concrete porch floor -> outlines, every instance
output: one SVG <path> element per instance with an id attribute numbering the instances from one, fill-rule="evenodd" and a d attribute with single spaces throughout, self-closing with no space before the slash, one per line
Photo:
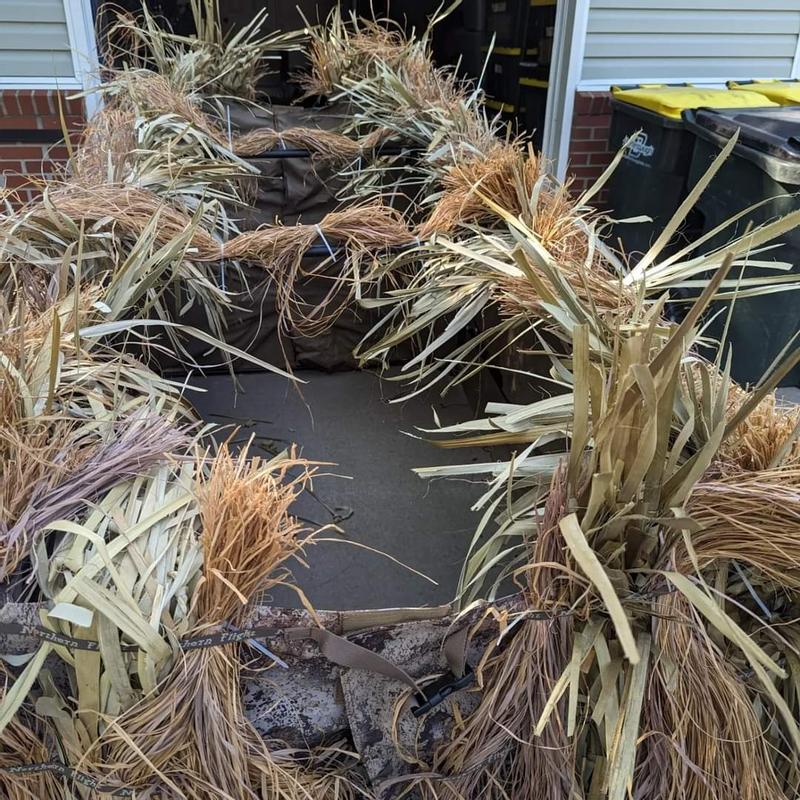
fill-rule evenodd
<path id="1" fill-rule="evenodd" d="M 276 453 L 295 442 L 307 459 L 332 462 L 338 466 L 322 469 L 346 477 L 322 477 L 314 481 L 313 494 L 304 496 L 296 505 L 295 514 L 316 523 L 330 523 L 338 515 L 344 534 L 337 542 L 322 542 L 307 550 L 308 570 L 297 564 L 293 569 L 296 580 L 316 609 L 350 609 L 441 604 L 453 598 L 464 558 L 480 516 L 469 508 L 482 493 L 485 485 L 464 480 L 424 481 L 411 471 L 413 467 L 493 460 L 488 450 L 478 448 L 445 450 L 404 433 L 434 427 L 433 407 L 444 425 L 469 419 L 471 412 L 464 394 L 454 390 L 444 402 L 435 394 L 422 395 L 404 403 L 392 404 L 388 399 L 400 393 L 399 384 L 384 382 L 370 372 L 336 372 L 298 371 L 297 376 L 309 382 L 301 387 L 302 396 L 283 378 L 266 373 L 241 373 L 238 393 L 229 375 L 216 375 L 192 379 L 192 384 L 207 391 L 190 395 L 201 416 L 211 423 L 241 427 L 235 441 L 239 444 L 255 434 L 253 454 Z M 346 543 L 350 540 L 383 552 L 437 581 L 436 586 L 387 558 L 363 548 Z M 273 603 L 286 606 L 300 605 L 295 594 L 282 589 L 274 592 Z"/>

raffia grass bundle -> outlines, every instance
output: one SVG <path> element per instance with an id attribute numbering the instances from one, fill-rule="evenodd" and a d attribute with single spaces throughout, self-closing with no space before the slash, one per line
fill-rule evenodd
<path id="1" fill-rule="evenodd" d="M 786 585 L 796 592 L 800 587 L 800 510 L 800 470 L 782 463 L 779 468 L 736 472 L 716 478 L 710 475 L 696 485 L 689 503 L 690 516 L 701 526 L 692 539 L 693 556 L 701 566 L 717 561 L 736 561 L 758 571 L 758 577 L 752 585 L 769 597 L 775 585 Z M 721 466 L 728 463 L 721 459 Z"/>
<path id="2" fill-rule="evenodd" d="M 189 217 L 151 193 L 127 187 L 107 186 L 91 190 L 70 186 L 60 186 L 45 193 L 41 200 L 0 218 L 0 236 L 5 256 L 0 266 L 0 290 L 13 297 L 19 288 L 41 311 L 50 309 L 54 298 L 92 287 L 95 318 L 86 328 L 82 338 L 95 343 L 96 349 L 111 342 L 120 348 L 123 338 L 134 339 L 145 346 L 144 355 L 151 343 L 147 333 L 160 331 L 177 355 L 192 363 L 181 337 L 189 333 L 230 355 L 235 354 L 224 342 L 224 311 L 232 304 L 229 295 L 218 286 L 215 271 L 210 262 L 192 256 L 194 243 L 208 255 L 219 255 L 220 247 L 200 223 L 198 216 Z M 199 303 L 205 314 L 211 333 L 183 327 L 169 315 L 168 298 L 176 293 L 185 309 Z M 72 305 L 63 301 L 59 318 L 72 313 Z M 109 350 L 114 357 L 129 361 L 133 358 Z M 162 389 L 169 385 L 167 381 L 156 379 Z M 247 354 L 236 351 L 236 356 L 248 358 Z"/>
<path id="3" fill-rule="evenodd" d="M 435 233 L 451 234 L 460 225 L 502 223 L 485 198 L 518 215 L 525 215 L 529 223 L 533 222 L 532 212 L 537 218 L 536 232 L 542 237 L 545 247 L 558 240 L 555 230 L 551 233 L 545 229 L 543 216 L 544 206 L 548 207 L 550 226 L 568 223 L 571 203 L 565 187 L 555 185 L 547 177 L 541 160 L 530 147 L 527 152 L 515 142 L 504 143 L 498 142 L 488 152 L 460 160 L 447 170 L 442 179 L 442 192 L 434 196 L 435 204 L 420 228 L 420 235 L 426 239 Z M 539 205 L 532 208 L 531 197 L 534 193 L 539 195 Z M 541 178 L 544 186 L 536 187 Z"/>
<path id="4" fill-rule="evenodd" d="M 191 151 L 181 154 L 180 144 L 184 139 L 193 147 L 195 162 L 205 154 L 206 171 L 216 168 L 216 182 L 234 184 L 235 179 L 248 174 L 250 170 L 240 159 L 280 147 L 293 147 L 308 150 L 311 155 L 326 163 L 346 163 L 378 146 L 386 134 L 378 129 L 359 141 L 337 132 L 302 126 L 280 131 L 264 127 L 240 134 L 226 130 L 224 122 L 206 111 L 201 105 L 205 98 L 186 94 L 165 76 L 146 69 L 126 69 L 116 73 L 98 89 L 107 99 L 107 105 L 92 118 L 70 163 L 72 174 L 82 183 L 89 185 L 126 179 L 152 182 L 148 161 L 158 154 L 158 143 L 169 144 L 170 152 L 159 155 L 175 181 L 179 180 L 182 171 L 191 170 Z"/>
<path id="5" fill-rule="evenodd" d="M 408 246 L 413 237 L 399 212 L 379 202 L 350 207 L 327 214 L 318 225 L 266 226 L 240 235 L 225 244 L 223 251 L 227 258 L 250 261 L 265 266 L 268 275 L 276 284 L 278 295 L 277 301 L 282 330 L 308 336 L 318 335 L 328 329 L 360 293 L 362 284 L 369 285 L 373 279 L 373 274 L 380 266 L 379 256 L 394 248 Z M 324 297 L 313 307 L 302 298 L 301 284 L 312 277 L 328 281 L 330 285 Z M 306 267 L 303 263 L 304 253 L 314 244 L 318 244 L 321 237 L 327 244 L 331 256 Z M 334 255 L 334 247 L 343 249 L 342 257 Z"/>
<path id="6" fill-rule="evenodd" d="M 41 201 L 34 201 L 14 216 L 6 218 L 4 228 L 11 234 L 21 237 L 24 233 L 35 244 L 34 235 L 40 231 L 41 244 L 45 245 L 48 238 L 55 239 L 50 231 L 77 234 L 82 220 L 85 232 L 91 234 L 91 225 L 96 224 L 124 236 L 138 237 L 151 227 L 156 228 L 154 239 L 156 245 L 164 246 L 174 241 L 180 241 L 187 228 L 194 228 L 188 244 L 197 255 L 199 261 L 219 258 L 221 246 L 205 229 L 198 225 L 192 226 L 190 217 L 149 191 L 123 185 L 107 184 L 89 189 L 67 185 L 50 189 Z M 63 242 L 69 242 L 65 235 Z"/>
<path id="7" fill-rule="evenodd" d="M 299 49 L 306 36 L 305 32 L 261 34 L 268 15 L 265 9 L 261 9 L 252 20 L 237 31 L 224 31 L 218 0 L 191 0 L 191 8 L 195 29 L 195 34 L 186 36 L 176 34 L 159 22 L 143 2 L 139 16 L 109 8 L 107 14 L 116 21 L 107 28 L 105 44 L 109 62 L 121 61 L 134 66 L 154 66 L 157 72 L 169 78 L 172 83 L 186 93 L 202 91 L 250 99 L 255 99 L 259 82 L 268 72 L 265 57 L 271 52 Z"/>
<path id="8" fill-rule="evenodd" d="M 793 471 L 755 472 L 720 478 L 721 444 L 780 378 L 778 370 L 730 416 L 730 378 L 713 364 L 704 365 L 707 375 L 698 385 L 694 325 L 730 267 L 730 258 L 682 326 L 658 325 L 659 304 L 636 323 L 617 329 L 617 342 L 606 360 L 591 347 L 588 327 L 573 328 L 573 351 L 562 362 L 572 376 L 573 395 L 570 416 L 562 431 L 569 448 L 559 455 L 537 455 L 531 446 L 489 492 L 500 501 L 506 496 L 508 524 L 476 549 L 465 578 L 478 579 L 489 558 L 519 576 L 547 574 L 547 592 L 530 591 L 529 622 L 524 611 L 508 646 L 479 673 L 485 689 L 478 711 L 457 726 L 437 765 L 452 796 L 509 797 L 517 787 L 535 787 L 532 796 L 557 799 L 581 794 L 601 798 L 684 799 L 794 797 L 798 790 L 798 643 L 793 627 L 798 601 Z M 535 664 L 533 675 L 508 668 L 522 653 Z M 527 430 L 535 442 L 534 422 L 546 409 L 529 408 Z M 530 639 L 528 630 L 538 628 L 547 638 Z M 553 607 L 547 593 L 554 593 L 562 602 Z M 538 475 L 538 481 L 522 483 L 523 475 Z M 522 557 L 512 542 L 522 538 Z"/>
<path id="9" fill-rule="evenodd" d="M 286 509 L 310 476 L 302 462 L 284 458 L 267 463 L 222 451 L 217 459 L 185 454 L 191 445 L 187 430 L 153 412 L 171 407 L 155 388 L 141 399 L 123 393 L 139 387 L 125 378 L 125 356 L 118 353 L 109 377 L 110 407 L 85 401 L 82 393 L 62 386 L 72 367 L 62 357 L 51 363 L 53 348 L 73 347 L 93 380 L 81 390 L 92 391 L 101 365 L 82 344 L 96 301 L 90 291 L 81 301 L 80 331 L 66 324 L 76 307 L 70 294 L 57 306 L 29 315 L 31 330 L 8 329 L 0 378 L 6 427 L 1 427 L 4 467 L 0 481 L 4 575 L 30 553 L 34 578 L 48 603 L 41 623 L 57 633 L 99 641 L 98 652 L 75 651 L 44 644 L 0 702 L 0 733 L 12 743 L 23 740 L 14 715 L 28 708 L 29 692 L 36 685 L 36 711 L 57 734 L 61 757 L 69 768 L 113 781 L 123 772 L 148 787 L 163 779 L 165 796 L 173 789 L 172 769 L 183 787 L 174 797 L 239 796 L 232 773 L 209 768 L 214 747 L 236 730 L 257 798 L 272 796 L 275 785 L 291 797 L 350 796 L 350 777 L 338 751 L 303 754 L 299 761 L 280 743 L 268 748 L 245 720 L 238 691 L 242 664 L 235 648 L 192 654 L 183 661 L 177 641 L 215 621 L 242 620 L 244 596 L 288 579 L 280 566 L 306 542 L 305 533 Z M 131 741 L 121 723 L 140 716 L 168 688 L 172 698 L 183 680 L 190 697 L 203 685 L 203 700 L 188 707 L 192 719 L 176 733 L 174 711 L 168 706 L 169 742 L 183 742 L 194 729 L 193 747 L 171 759 L 161 775 L 148 763 L 139 774 L 141 750 L 128 750 Z M 41 378 L 52 390 L 38 417 L 27 417 L 23 377 L 38 360 L 18 355 L 20 344 L 35 353 L 39 336 L 52 342 L 42 349 L 49 369 Z M 51 653 L 62 659 L 71 682 L 67 688 L 53 681 L 44 665 Z M 30 753 L 10 749 L 7 754 L 13 767 L 30 761 Z M 52 320 L 60 320 L 63 313 L 62 338 L 53 338 Z M 49 786 L 53 779 L 31 777 L 30 786 Z M 214 756 L 218 763 L 231 765 L 228 751 Z M 220 735 L 205 739 L 213 720 Z M 27 798 L 25 781 L 15 788 Z M 214 708 L 228 715 L 214 718 Z M 226 781 L 232 792 L 220 793 Z M 116 744 L 125 757 L 116 759 Z"/>
<path id="10" fill-rule="evenodd" d="M 482 367 L 497 360 L 506 349 L 519 347 L 518 341 L 529 334 L 536 343 L 545 331 L 554 339 L 566 338 L 551 313 L 555 296 L 566 290 L 575 304 L 587 303 L 605 329 L 632 311 L 636 289 L 622 286 L 618 262 L 596 245 L 598 217 L 592 210 L 568 199 L 564 190 L 548 190 L 546 176 L 541 176 L 526 197 L 523 183 L 506 188 L 503 194 L 517 205 L 523 197 L 526 209 L 523 213 L 508 212 L 477 188 L 479 206 L 487 212 L 470 225 L 455 222 L 463 211 L 455 212 L 452 222 L 461 226 L 449 237 L 438 234 L 418 250 L 386 263 L 377 277 L 399 283 L 399 289 L 385 292 L 385 320 L 360 343 L 357 353 L 364 364 L 383 358 L 400 343 L 419 337 L 423 343 L 414 359 L 404 367 L 414 391 L 440 382 L 443 393 Z M 479 335 L 465 338 L 465 331 L 479 321 L 483 324 Z M 521 156 L 514 161 L 517 167 L 526 163 Z"/>
<path id="11" fill-rule="evenodd" d="M 60 779 L 48 772 L 33 774 L 8 774 L 3 770 L 23 764 L 42 763 L 49 761 L 50 755 L 43 741 L 43 732 L 39 721 L 34 718 L 24 718 L 20 715 L 13 719 L 0 736 L 0 791 L 6 800 L 60 800 L 63 796 L 63 789 Z M 0 664 L 0 681 L 7 687 L 12 680 L 4 664 Z"/>
<path id="12" fill-rule="evenodd" d="M 100 744 L 104 754 L 97 766 L 113 770 L 108 777 L 143 789 L 158 777 L 165 797 L 204 798 L 211 793 L 220 797 L 317 797 L 309 791 L 323 779 L 310 775 L 287 754 L 273 756 L 269 743 L 263 742 L 244 715 L 240 693 L 241 658 L 236 644 L 187 653 L 175 666 L 167 681 L 116 721 Z M 226 622 L 237 626 L 246 623 L 248 601 L 259 593 L 287 580 L 285 564 L 310 541 L 310 532 L 289 514 L 290 505 L 312 476 L 313 467 L 292 454 L 269 461 L 248 458 L 246 450 L 235 456 L 224 446 L 210 463 L 208 473 L 199 475 L 196 489 L 203 563 L 202 576 L 193 589 L 189 602 L 193 623 L 190 634 L 203 634 Z M 339 781 L 332 772 L 330 781 L 335 788 Z"/>
<path id="13" fill-rule="evenodd" d="M 0 221 L 0 236 L 4 235 L 15 269 L 0 274 L 10 286 L 19 279 L 35 288 L 43 275 L 59 274 L 57 264 L 76 251 L 81 257 L 81 278 L 103 284 L 101 298 L 116 319 L 132 309 L 139 318 L 152 314 L 165 323 L 169 340 L 178 353 L 189 357 L 173 328 L 166 302 L 166 291 L 179 291 L 189 304 L 198 303 L 205 311 L 212 335 L 193 329 L 190 333 L 241 358 L 248 355 L 224 346 L 223 312 L 233 301 L 218 285 L 215 271 L 220 261 L 230 264 L 249 262 L 263 266 L 266 279 L 276 281 L 282 329 L 315 336 L 329 327 L 360 293 L 362 282 L 369 285 L 380 264 L 374 257 L 393 248 L 408 246 L 414 239 L 399 211 L 376 201 L 329 213 L 316 225 L 264 226 L 221 242 L 205 229 L 197 215 L 191 217 L 151 192 L 131 187 L 106 185 L 89 189 L 64 185 L 45 194 L 43 199 Z M 317 275 L 330 280 L 330 289 L 319 304 L 310 308 L 299 293 L 299 283 Z M 321 239 L 328 244 L 330 257 L 306 269 L 303 264 L 304 253 Z M 64 272 L 63 281 L 69 281 L 71 272 Z M 275 368 L 258 361 L 262 368 Z"/>
<path id="14" fill-rule="evenodd" d="M 447 68 L 434 68 L 429 52 L 423 51 L 415 54 L 396 68 L 383 61 L 376 61 L 367 76 L 345 80 L 336 98 L 348 102 L 356 112 L 353 124 L 343 132 L 360 137 L 371 131 L 381 130 L 414 148 L 415 167 L 398 185 L 420 202 L 439 189 L 442 178 L 449 168 L 464 159 L 479 158 L 498 147 L 498 122 L 487 118 L 482 108 L 480 91 L 472 89 Z M 355 174 L 350 189 L 357 193 L 362 175 Z"/>
<path id="15" fill-rule="evenodd" d="M 59 758 L 71 769 L 88 772 L 87 757 L 108 723 L 144 695 L 154 691 L 174 663 L 176 640 L 188 628 L 188 588 L 196 580 L 201 561 L 191 494 L 182 484 L 193 477 L 193 462 L 173 463 L 172 454 L 184 454 L 190 446 L 189 435 L 174 424 L 153 416 L 120 419 L 120 428 L 110 431 L 105 447 L 96 449 L 97 463 L 87 464 L 59 488 L 55 497 L 36 497 L 33 503 L 35 580 L 46 603 L 40 610 L 40 624 L 57 634 L 98 642 L 97 650 L 70 649 L 44 641 L 0 701 L 0 733 L 7 728 L 17 712 L 35 699 L 35 713 L 47 723 L 48 741 L 58 742 Z M 47 659 L 53 656 L 62 662 L 69 684 L 56 680 Z M 143 447 L 152 436 L 149 454 Z"/>
<path id="16" fill-rule="evenodd" d="M 656 607 L 659 617 L 654 623 L 656 645 L 661 656 L 654 664 L 646 686 L 646 698 L 643 704 L 643 725 L 648 734 L 641 744 L 637 790 L 642 797 L 680 799 L 732 796 L 757 800 L 780 800 L 793 796 L 797 790 L 796 776 L 784 781 L 781 776 L 786 768 L 792 771 L 791 761 L 775 755 L 773 738 L 765 732 L 766 721 L 760 710 L 757 692 L 742 677 L 742 671 L 730 652 L 709 642 L 707 634 L 698 627 L 696 614 L 684 598 L 667 597 Z"/>
<path id="17" fill-rule="evenodd" d="M 696 294 L 709 282 L 707 276 L 719 268 L 727 251 L 733 255 L 732 273 L 721 282 L 714 297 L 720 301 L 798 289 L 797 276 L 763 272 L 752 277 L 749 267 L 782 268 L 760 258 L 761 253 L 800 222 L 800 214 L 796 212 L 758 227 L 731 241 L 725 249 L 705 252 L 691 244 L 667 256 L 660 257 L 665 246 L 687 215 L 692 200 L 703 192 L 735 145 L 735 138 L 728 143 L 668 225 L 667 229 L 634 269 L 628 269 L 624 258 L 607 247 L 601 233 L 609 220 L 592 209 L 590 202 L 603 186 L 614 166 L 590 189 L 573 199 L 544 173 L 538 177 L 528 198 L 524 187 L 537 172 L 539 163 L 520 153 L 510 160 L 514 186 L 495 185 L 496 198 L 475 187 L 475 196 L 488 215 L 472 224 L 456 227 L 448 238 L 438 233 L 419 250 L 386 264 L 378 277 L 385 280 L 396 273 L 401 287 L 385 294 L 386 321 L 368 335 L 356 351 L 363 362 L 385 359 L 388 352 L 400 343 L 419 336 L 423 343 L 415 358 L 404 366 L 413 392 L 438 382 L 447 390 L 487 365 L 495 363 L 506 349 L 517 347 L 520 340 L 533 341 L 533 353 L 548 356 L 570 351 L 572 325 L 589 323 L 597 349 L 608 350 L 618 325 L 643 314 L 663 296 L 666 302 L 673 302 L 672 292 L 688 290 Z M 477 335 L 466 337 L 464 332 L 479 319 L 488 321 Z M 459 209 L 470 193 L 453 195 Z M 451 220 L 455 225 L 460 212 L 452 211 Z M 422 264 L 404 277 L 416 260 Z"/>
<path id="18" fill-rule="evenodd" d="M 323 232 L 334 244 L 343 243 L 354 256 L 360 250 L 385 249 L 409 244 L 413 239 L 400 213 L 379 201 L 329 213 L 318 225 L 268 225 L 238 235 L 225 242 L 219 241 L 184 213 L 147 191 L 124 186 L 108 185 L 98 189 L 86 190 L 66 186 L 50 192 L 42 202 L 33 203 L 17 216 L 6 219 L 6 229 L 15 235 L 34 241 L 37 234 L 45 245 L 48 222 L 55 230 L 72 224 L 74 230 L 80 227 L 80 221 L 136 238 L 152 228 L 155 244 L 165 247 L 174 243 L 186 243 L 179 253 L 188 263 L 201 264 L 223 260 L 260 262 L 270 272 L 281 272 L 290 255 L 299 259 Z"/>
<path id="19" fill-rule="evenodd" d="M 345 77 L 360 77 L 368 73 L 371 65 L 379 59 L 395 66 L 408 57 L 411 46 L 399 27 L 395 27 L 390 20 L 371 20 L 351 15 L 349 19 L 342 14 L 341 8 L 337 4 L 333 9 L 323 25 L 309 28 L 309 40 L 306 49 L 311 69 L 298 76 L 298 82 L 305 91 L 305 97 L 328 97 L 335 93 Z"/>
<path id="20" fill-rule="evenodd" d="M 350 162 L 361 156 L 368 157 L 383 141 L 391 136 L 391 132 L 381 129 L 377 129 L 357 140 L 336 132 L 310 127 L 297 126 L 281 131 L 275 131 L 267 128 L 252 130 L 233 139 L 234 150 L 238 156 L 254 156 L 273 149 L 290 146 L 308 151 L 310 155 L 325 163 Z"/>
<path id="21" fill-rule="evenodd" d="M 85 133 L 84 145 L 78 149 L 70 162 L 69 184 L 90 190 L 113 186 L 124 186 L 151 191 L 180 210 L 193 215 L 199 212 L 206 227 L 218 236 L 227 236 L 238 231 L 233 214 L 247 202 L 258 171 L 246 161 L 230 151 L 227 144 L 220 144 L 205 131 L 192 126 L 171 110 L 151 119 L 110 108 L 93 119 Z"/>
<path id="22" fill-rule="evenodd" d="M 673 567 L 684 574 L 698 573 L 708 576 L 705 592 L 721 605 L 726 623 L 740 625 L 751 639 L 704 630 L 705 620 L 690 595 L 664 595 L 658 602 L 654 627 L 661 659 L 653 668 L 644 712 L 654 734 L 643 744 L 642 777 L 651 797 L 711 797 L 720 792 L 749 799 L 794 797 L 800 789 L 800 773 L 798 769 L 796 723 L 800 698 L 788 688 L 800 676 L 799 641 L 791 621 L 796 615 L 799 589 L 796 470 L 787 468 L 739 473 L 735 478 L 703 478 L 693 490 L 686 509 L 698 529 L 674 542 Z M 765 673 L 743 656 L 757 641 L 776 661 L 764 663 L 782 695 L 762 689 Z M 742 646 L 739 652 L 725 639 Z"/>
<path id="23" fill-rule="evenodd" d="M 396 294 L 400 302 L 419 301 L 419 313 L 407 322 L 424 334 L 438 313 L 456 312 L 448 326 L 420 355 L 427 357 L 464 327 L 488 290 L 480 275 L 497 271 L 497 303 L 562 339 L 561 350 L 539 337 L 552 366 L 550 377 L 563 393 L 528 405 L 491 404 L 486 418 L 440 430 L 454 445 L 508 443 L 521 448 L 507 464 L 422 469 L 426 476 L 490 474 L 489 489 L 475 507 L 484 513 L 462 575 L 461 602 L 496 593 L 502 578 L 547 574 L 547 587 L 563 601 L 554 609 L 547 595 L 528 594 L 529 610 L 509 622 L 505 647 L 490 646 L 477 674 L 483 693 L 477 712 L 455 723 L 451 741 L 442 745 L 419 787 L 431 797 L 513 797 L 520 793 L 549 800 L 582 796 L 620 800 L 715 800 L 720 797 L 789 798 L 800 792 L 797 677 L 800 673 L 800 643 L 794 630 L 798 607 L 795 450 L 798 431 L 796 410 L 779 407 L 772 390 L 800 356 L 791 352 L 751 391 L 733 386 L 726 366 L 697 357 L 701 317 L 712 299 L 784 290 L 785 281 L 731 276 L 758 261 L 757 250 L 798 223 L 795 214 L 734 240 L 726 257 L 720 251 L 689 259 L 684 251 L 658 261 L 668 231 L 635 270 L 611 272 L 603 287 L 572 277 L 569 258 L 545 245 L 529 223 L 484 195 L 486 206 L 507 222 L 510 236 L 478 231 L 485 250 L 468 240 L 441 241 L 441 249 L 472 264 L 463 274 L 430 273 Z M 667 321 L 664 311 L 670 286 L 700 287 L 704 288 L 679 326 Z M 591 254 L 613 264 L 596 246 L 591 223 L 573 216 Z M 479 353 L 488 340 L 485 330 L 455 353 Z M 694 271 L 703 264 L 715 273 L 709 281 Z M 510 277 L 529 288 L 514 296 Z M 398 340 L 397 328 L 384 339 L 389 347 Z"/>
<path id="24" fill-rule="evenodd" d="M 193 477 L 193 463 L 173 468 L 162 459 L 161 464 L 146 470 L 145 463 L 137 476 L 118 482 L 90 508 L 45 526 L 52 555 L 39 571 L 46 577 L 41 589 L 50 602 L 49 611 L 42 611 L 42 623 L 60 633 L 99 642 L 97 652 L 65 649 L 44 644 L 14 685 L 15 704 L 25 700 L 21 693 L 38 679 L 36 709 L 56 731 L 63 759 L 70 768 L 92 775 L 90 756 L 110 722 L 145 695 L 153 692 L 174 666 L 177 651 L 176 640 L 188 627 L 188 587 L 197 579 L 201 561 L 191 494 L 180 483 Z M 52 648 L 68 670 L 69 687 L 58 685 L 42 667 Z M 132 651 L 122 646 L 132 643 L 139 647 Z"/>
<path id="25" fill-rule="evenodd" d="M 0 475 L 0 575 L 6 580 L 29 553 L 34 536 L 46 523 L 80 508 L 82 503 L 103 493 L 108 487 L 155 461 L 182 439 L 173 424 L 194 420 L 179 391 L 135 360 L 105 346 L 91 335 L 94 322 L 103 330 L 103 316 L 96 307 L 99 289 L 89 286 L 81 292 L 64 290 L 62 298 L 43 310 L 37 310 L 19 294 L 13 307 L 0 307 L 0 454 L 4 469 Z M 141 420 L 162 420 L 142 426 Z"/>
<path id="26" fill-rule="evenodd" d="M 125 186 L 151 191 L 181 210 L 193 215 L 199 212 L 206 228 L 224 238 L 238 230 L 229 211 L 242 206 L 251 192 L 257 170 L 232 151 L 230 141 L 201 109 L 197 100 L 174 87 L 167 78 L 146 69 L 124 69 L 115 73 L 96 90 L 102 93 L 106 102 L 87 124 L 80 142 L 69 163 L 69 183 L 89 190 L 108 186 Z"/>
<path id="27" fill-rule="evenodd" d="M 569 393 L 526 406 L 504 406 L 488 419 L 450 427 L 461 444 L 505 441 L 525 448 L 497 474 L 479 507 L 485 512 L 461 581 L 465 603 L 474 598 L 490 570 L 505 562 L 504 576 L 551 569 L 550 587 L 572 587 L 561 610 L 551 610 L 545 598 L 531 599 L 529 613 L 543 621 L 519 620 L 509 645 L 479 673 L 485 691 L 478 711 L 456 727 L 431 769 L 441 774 L 429 790 L 455 797 L 509 797 L 525 785 L 538 797 L 657 798 L 794 797 L 798 790 L 797 661 L 800 643 L 791 628 L 798 604 L 794 447 L 797 436 L 796 411 L 778 408 L 771 390 L 800 355 L 794 352 L 751 392 L 737 389 L 722 366 L 701 361 L 694 353 L 701 315 L 712 298 L 728 291 L 734 255 L 729 255 L 678 327 L 662 317 L 666 295 L 649 301 L 646 269 L 643 290 L 606 317 L 598 293 L 571 283 L 562 260 L 552 258 L 512 215 L 507 216 L 515 238 L 514 263 L 528 276 L 538 266 L 549 280 L 531 279 L 531 314 L 561 329 L 566 352 L 549 351 L 553 372 Z M 537 664 L 553 648 L 562 655 L 556 671 L 540 666 L 532 677 L 520 669 L 520 651 Z M 563 454 L 538 453 L 538 447 L 564 439 L 569 447 Z M 525 628 L 538 627 L 554 639 L 528 639 Z M 556 536 L 556 551 L 541 552 L 549 536 Z M 450 467 L 440 474 L 471 474 Z"/>
<path id="28" fill-rule="evenodd" d="M 773 393 L 761 401 L 741 423 L 732 437 L 724 443 L 721 449 L 720 463 L 722 468 L 756 471 L 770 470 L 779 467 L 796 467 L 800 461 L 800 445 L 797 438 L 800 433 L 800 407 L 780 402 Z M 730 410 L 733 415 L 742 405 L 748 394 L 738 387 L 731 394 Z"/>
<path id="29" fill-rule="evenodd" d="M 501 145 L 495 136 L 500 127 L 499 120 L 488 118 L 482 107 L 482 92 L 456 75 L 455 70 L 434 66 L 431 47 L 431 32 L 458 4 L 454 3 L 445 9 L 438 9 L 421 35 L 407 35 L 389 21 L 345 16 L 336 7 L 324 25 L 310 31 L 311 39 L 309 50 L 310 72 L 298 78 L 308 97 L 314 95 L 346 102 L 353 111 L 353 121 L 343 126 L 343 132 L 358 139 L 366 135 L 392 136 L 413 149 L 414 168 L 386 163 L 352 173 L 346 196 L 362 197 L 375 192 L 380 183 L 377 171 L 388 168 L 397 171 L 397 187 L 420 203 L 440 189 L 440 181 L 447 169 L 465 159 L 482 159 Z"/>
<path id="30" fill-rule="evenodd" d="M 534 555 L 530 564 L 520 569 L 516 577 L 529 608 L 548 615 L 548 620 L 527 619 L 524 611 L 519 618 L 498 614 L 499 638 L 487 648 L 476 670 L 483 699 L 477 711 L 463 719 L 457 719 L 450 739 L 441 742 L 427 771 L 441 777 L 433 781 L 417 781 L 422 797 L 438 800 L 531 796 L 556 799 L 570 797 L 575 748 L 565 724 L 566 698 L 557 698 L 557 721 L 542 730 L 536 729 L 553 698 L 553 692 L 570 660 L 570 643 L 574 636 L 576 607 L 582 605 L 583 580 L 575 573 L 575 564 L 562 547 L 557 526 L 566 502 L 565 470 L 557 471 L 541 518 L 529 544 Z M 585 617 L 586 609 L 581 607 L 579 617 Z"/>
<path id="31" fill-rule="evenodd" d="M 2 444 L 18 445 L 13 456 L 9 454 L 1 486 L 3 494 L 9 498 L 8 506 L 3 508 L 3 519 L 0 528 L 0 578 L 5 579 L 12 575 L 34 544 L 41 547 L 41 541 L 33 538 L 56 519 L 77 513 L 84 503 L 104 494 L 112 487 L 162 459 L 169 450 L 183 442 L 183 436 L 172 422 L 159 417 L 148 418 L 140 413 L 132 413 L 111 421 L 88 433 L 75 423 L 53 424 L 46 433 L 49 439 L 36 450 L 32 443 L 6 435 Z M 38 559 L 42 552 L 35 550 L 34 555 Z"/>

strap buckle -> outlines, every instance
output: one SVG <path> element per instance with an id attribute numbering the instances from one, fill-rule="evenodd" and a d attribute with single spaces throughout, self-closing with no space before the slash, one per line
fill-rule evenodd
<path id="1" fill-rule="evenodd" d="M 421 689 L 418 699 L 418 705 L 411 709 L 413 716 L 418 718 L 424 715 L 440 704 L 451 695 L 469 686 L 474 682 L 475 674 L 470 665 L 466 664 L 464 674 L 460 679 L 453 672 L 449 671 Z"/>
<path id="2" fill-rule="evenodd" d="M 288 664 L 271 651 L 264 645 L 253 638 L 247 638 L 243 640 L 252 648 L 273 661 L 277 665 L 284 669 L 289 669 Z M 224 622 L 223 628 L 235 634 L 242 634 L 242 632 L 235 626 L 228 622 Z"/>

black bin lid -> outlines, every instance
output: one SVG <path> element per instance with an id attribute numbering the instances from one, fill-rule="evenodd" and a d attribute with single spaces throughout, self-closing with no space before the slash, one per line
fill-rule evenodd
<path id="1" fill-rule="evenodd" d="M 783 182 L 800 183 L 800 105 L 751 109 L 698 109 L 693 112 L 686 112 L 685 116 L 688 126 L 698 134 L 709 138 L 726 141 L 739 131 L 739 140 L 733 152 L 757 163 L 775 179 Z"/>

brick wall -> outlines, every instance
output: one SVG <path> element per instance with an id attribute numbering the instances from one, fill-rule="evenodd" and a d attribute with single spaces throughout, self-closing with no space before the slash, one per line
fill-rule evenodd
<path id="1" fill-rule="evenodd" d="M 84 101 L 80 99 L 68 99 L 69 92 L 50 90 L 11 90 L 0 90 L 0 186 L 10 191 L 10 199 L 15 203 L 27 202 L 38 195 L 44 179 L 57 173 L 65 167 L 68 151 L 63 140 L 62 124 L 59 109 L 59 95 L 64 119 L 71 141 L 76 141 L 85 119 Z"/>
<path id="2" fill-rule="evenodd" d="M 601 174 L 611 161 L 613 154 L 608 148 L 608 139 L 611 117 L 610 92 L 577 92 L 575 98 L 567 174 L 572 177 L 574 190 L 578 193 L 589 187 Z M 594 204 L 602 205 L 604 198 L 602 192 L 600 197 L 595 199 Z"/>

